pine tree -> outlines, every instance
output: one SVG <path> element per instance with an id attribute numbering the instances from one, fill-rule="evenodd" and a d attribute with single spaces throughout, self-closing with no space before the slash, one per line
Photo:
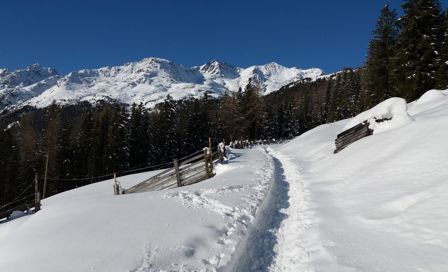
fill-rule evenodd
<path id="1" fill-rule="evenodd" d="M 241 117 L 243 122 L 241 128 L 242 132 L 241 135 L 245 138 L 253 140 L 259 138 L 261 130 L 261 119 L 263 108 L 262 101 L 260 97 L 260 87 L 255 85 L 250 82 L 247 86 L 245 92 L 240 95 L 240 99 L 239 103 Z"/>
<path id="2" fill-rule="evenodd" d="M 441 26 L 440 3 L 436 0 L 407 0 L 402 6 L 405 14 L 399 20 L 400 31 L 393 61 L 394 69 L 392 72 L 393 79 L 396 90 L 395 95 L 403 97 L 409 101 L 415 100 L 426 91 L 435 87 L 435 76 L 441 61 L 439 53 L 440 51 L 440 32 Z"/>
<path id="3" fill-rule="evenodd" d="M 131 109 L 131 114 L 129 124 L 129 163 L 131 168 L 141 167 L 147 164 L 148 149 L 147 136 L 149 123 L 142 102 L 138 105 L 134 104 Z"/>
<path id="4" fill-rule="evenodd" d="M 107 133 L 105 153 L 105 157 L 106 173 L 112 173 L 129 167 L 128 163 L 129 153 L 129 148 L 127 144 L 127 130 L 126 132 L 128 118 L 126 108 L 120 105 L 114 105 L 112 112 L 111 121 L 108 127 Z"/>
<path id="5" fill-rule="evenodd" d="M 395 44 L 398 36 L 398 27 L 396 24 L 396 13 L 394 10 L 390 10 L 388 5 L 385 5 L 381 12 L 374 31 L 372 39 L 369 44 L 368 54 L 365 65 L 363 77 L 362 96 L 363 104 L 365 108 L 369 108 L 384 100 L 393 96 L 392 82 L 390 78 L 391 72 L 391 58 L 393 57 Z"/>
<path id="6" fill-rule="evenodd" d="M 2 158 L 0 161 L 0 174 L 1 178 L 0 187 L 0 206 L 5 204 L 10 201 L 18 194 L 25 189 L 28 184 L 18 182 L 17 170 L 19 166 L 19 149 L 17 145 L 16 140 L 13 134 L 10 129 L 3 129 L 3 127 L 0 131 L 0 157 Z"/>
<path id="7" fill-rule="evenodd" d="M 443 16 L 443 20 L 441 30 L 441 48 L 440 53 L 439 51 L 441 61 L 440 62 L 436 77 L 437 86 L 436 87 L 440 89 L 444 89 L 448 88 L 448 9 L 444 11 Z"/>
<path id="8" fill-rule="evenodd" d="M 93 112 L 89 111 L 84 117 L 83 119 L 77 136 L 76 136 L 74 152 L 74 161 L 77 166 L 77 170 L 76 177 L 80 178 L 93 177 L 95 170 L 95 148 L 94 123 L 94 119 Z"/>
<path id="9" fill-rule="evenodd" d="M 221 128 L 223 135 L 227 140 L 232 141 L 238 138 L 238 117 L 239 119 L 238 112 L 238 105 L 236 97 L 237 96 L 226 93 L 221 100 L 219 111 L 219 124 Z"/>

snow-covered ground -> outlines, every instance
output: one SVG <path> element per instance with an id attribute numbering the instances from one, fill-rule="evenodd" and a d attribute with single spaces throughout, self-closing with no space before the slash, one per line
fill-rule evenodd
<path id="1" fill-rule="evenodd" d="M 216 166 L 216 177 L 194 185 L 170 190 L 114 196 L 111 180 L 83 187 L 45 199 L 42 204 L 42 210 L 33 215 L 20 218 L 0 225 L 0 271 L 43 271 L 47 272 L 92 271 L 189 271 L 212 270 L 228 264 L 238 244 L 243 240 L 251 223 L 273 180 L 274 166 L 272 158 L 262 149 L 234 151 L 231 159 L 228 163 Z M 129 187 L 154 173 L 146 173 L 119 178 L 123 187 Z"/>
<path id="2" fill-rule="evenodd" d="M 278 148 L 277 152 L 297 170 L 289 176 L 296 187 L 299 197 L 290 198 L 291 203 L 305 203 L 289 207 L 288 212 L 291 216 L 284 221 L 279 231 L 280 243 L 277 252 L 281 253 L 273 271 L 414 271 L 448 271 L 448 97 L 439 91 L 430 91 L 421 98 L 405 107 L 395 99 L 383 102 L 381 106 L 364 116 L 363 120 L 373 117 L 393 117 L 395 112 L 399 121 L 385 121 L 374 135 L 359 140 L 337 154 L 333 154 L 335 137 L 351 120 L 347 120 L 319 127 Z M 406 118 L 405 110 L 410 116 Z"/>
<path id="3" fill-rule="evenodd" d="M 216 167 L 216 177 L 194 185 L 170 190 L 116 196 L 112 196 L 112 181 L 106 181 L 63 193 L 43 200 L 43 209 L 36 214 L 0 224 L 0 271 L 46 271 L 259 271 L 441 271 L 448 271 L 448 102 L 447 92 L 432 90 L 418 100 L 407 105 L 400 99 L 389 100 L 353 119 L 321 126 L 285 144 L 244 150 L 233 150 L 232 158 L 226 163 Z M 337 154 L 333 154 L 336 135 L 356 121 L 368 120 L 375 131 L 373 135 L 357 141 Z M 128 187 L 155 173 L 145 173 L 120 178 L 124 187 Z M 387 121 L 375 124 L 376 119 L 393 118 Z"/>

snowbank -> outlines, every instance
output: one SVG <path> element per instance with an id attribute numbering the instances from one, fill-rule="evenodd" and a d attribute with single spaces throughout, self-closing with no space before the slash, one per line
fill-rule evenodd
<path id="1" fill-rule="evenodd" d="M 446 95 L 444 94 L 442 90 L 438 90 L 432 89 L 434 90 L 430 90 L 423 94 L 415 103 L 416 104 L 421 104 L 425 103 L 442 101 L 445 99 L 447 99 Z"/>
<path id="2" fill-rule="evenodd" d="M 309 193 L 306 215 L 312 213 L 313 223 L 305 232 L 299 226 L 307 223 L 306 219 L 296 227 L 303 240 L 301 251 L 305 250 L 308 257 L 294 260 L 304 267 L 303 271 L 379 271 L 396 272 L 409 271 L 420 272 L 424 271 L 441 272 L 448 271 L 448 197 L 448 99 L 432 91 L 419 99 L 420 105 L 411 105 L 408 117 L 403 99 L 388 100 L 371 110 L 354 119 L 321 126 L 277 148 L 277 152 L 281 153 L 300 167 L 300 178 L 295 181 L 304 184 Z M 392 117 L 396 119 L 397 114 L 407 126 L 399 125 L 385 133 L 375 134 L 354 143 L 338 154 L 333 154 L 334 140 L 340 131 L 366 119 Z"/>
<path id="3" fill-rule="evenodd" d="M 372 129 L 374 134 L 380 133 L 385 131 L 392 130 L 410 123 L 413 120 L 410 116 L 407 111 L 407 104 L 405 100 L 401 98 L 391 98 L 384 101 L 373 108 L 362 113 L 351 119 L 348 124 L 344 127 L 342 131 L 344 131 L 366 121 L 369 122 L 369 128 Z"/>

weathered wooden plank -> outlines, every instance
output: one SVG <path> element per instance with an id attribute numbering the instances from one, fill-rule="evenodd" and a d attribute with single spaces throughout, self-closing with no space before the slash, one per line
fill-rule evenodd
<path id="1" fill-rule="evenodd" d="M 366 127 L 363 127 L 357 130 L 349 131 L 350 132 L 343 134 L 345 135 L 339 135 L 336 139 L 343 138 L 347 137 L 351 135 L 356 135 L 365 133 L 371 131 L 371 130 L 368 126 L 364 126 Z"/>
<path id="2" fill-rule="evenodd" d="M 158 190 L 158 188 L 162 187 L 166 184 L 170 184 L 172 183 L 176 184 L 177 183 L 174 175 L 173 177 L 165 179 L 155 182 L 151 183 L 131 191 L 126 191 L 126 193 L 134 193 L 138 192 L 151 191 Z"/>
<path id="3" fill-rule="evenodd" d="M 194 173 L 200 171 L 204 171 L 205 173 L 205 169 L 203 165 L 201 164 L 199 165 L 195 166 L 197 167 L 193 167 L 186 169 L 182 169 L 184 170 L 180 171 L 181 175 L 182 178 L 192 173 Z"/>
<path id="4" fill-rule="evenodd" d="M 346 143 L 348 143 L 346 142 L 351 143 L 358 140 L 363 138 L 367 136 L 370 136 L 370 134 L 365 134 L 361 135 L 355 135 L 351 137 L 338 140 L 339 141 L 335 141 L 336 144 Z"/>
<path id="5" fill-rule="evenodd" d="M 196 169 L 196 171 L 192 171 L 182 174 L 182 181 L 188 180 L 189 179 L 194 176 L 200 175 L 201 174 L 206 175 L 206 171 L 203 166 L 202 169 Z"/>
<path id="6" fill-rule="evenodd" d="M 183 181 L 184 185 L 189 185 L 200 182 L 204 180 L 208 179 L 206 175 L 205 170 L 204 172 L 200 172 L 195 175 L 190 177 L 187 179 Z"/>
<path id="7" fill-rule="evenodd" d="M 204 154 L 202 153 L 198 155 L 191 158 L 185 160 L 180 163 L 180 165 L 185 165 L 191 162 L 197 161 L 198 160 L 202 160 L 204 158 Z"/>
<path id="8" fill-rule="evenodd" d="M 126 190 L 125 189 L 125 193 L 132 193 L 139 192 L 145 190 L 147 190 L 147 188 L 152 188 L 150 187 L 157 186 L 165 182 L 172 179 L 175 179 L 175 172 L 173 172 L 168 175 L 166 175 L 162 177 L 157 177 L 156 179 L 152 180 L 147 180 L 144 182 L 138 184 Z"/>
<path id="9" fill-rule="evenodd" d="M 205 163 L 204 162 L 204 160 L 199 160 L 199 161 L 191 163 L 185 165 L 181 165 L 179 168 L 181 169 L 179 170 L 182 170 L 197 166 L 197 165 Z"/>
<path id="10" fill-rule="evenodd" d="M 373 134 L 368 131 L 364 132 L 366 133 L 360 134 L 350 135 L 349 137 L 339 138 L 341 139 L 336 139 L 335 143 L 337 143 L 349 141 L 355 141 L 361 139 L 359 138 L 364 138 L 364 137 L 372 135 Z"/>
<path id="11" fill-rule="evenodd" d="M 346 134 L 352 132 L 350 131 L 355 131 L 364 127 L 368 123 L 361 123 L 357 125 L 342 132 L 337 135 L 337 137 L 340 137 Z"/>
<path id="12" fill-rule="evenodd" d="M 366 133 L 370 130 L 368 127 L 364 127 L 360 129 L 355 131 L 351 131 L 348 133 L 341 136 L 339 136 L 335 139 L 339 139 L 349 137 L 353 135 L 365 134 Z"/>
<path id="13" fill-rule="evenodd" d="M 359 140 L 365 137 L 369 136 L 373 134 L 373 129 L 372 131 L 369 127 L 369 123 L 365 121 L 365 122 L 359 124 L 337 135 L 337 137 L 335 140 L 335 144 L 336 148 L 334 152 L 335 153 L 337 153 L 346 147 L 354 142 Z"/>

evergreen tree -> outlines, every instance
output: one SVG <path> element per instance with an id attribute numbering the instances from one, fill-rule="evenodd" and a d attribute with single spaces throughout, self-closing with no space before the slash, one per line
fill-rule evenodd
<path id="1" fill-rule="evenodd" d="M 219 110 L 219 124 L 221 128 L 223 135 L 227 140 L 232 141 L 238 138 L 238 121 L 239 117 L 238 108 L 238 104 L 236 96 L 231 94 L 225 93 L 221 100 L 221 104 Z"/>
<path id="2" fill-rule="evenodd" d="M 0 131 L 0 157 L 2 158 L 0 161 L 0 174 L 1 178 L 0 185 L 0 206 L 5 204 L 13 200 L 17 194 L 21 193 L 25 188 L 26 190 L 27 183 L 21 183 L 17 181 L 18 176 L 17 174 L 17 170 L 19 167 L 19 149 L 17 145 L 16 140 L 10 129 L 3 129 L 3 127 Z"/>
<path id="3" fill-rule="evenodd" d="M 249 83 L 246 88 L 245 92 L 240 95 L 240 100 L 239 104 L 242 123 L 241 129 L 242 131 L 241 135 L 245 138 L 252 140 L 258 139 L 260 137 L 261 127 L 261 118 L 263 110 L 262 106 L 262 102 L 260 98 L 260 88 L 252 83 Z"/>
<path id="4" fill-rule="evenodd" d="M 415 100 L 425 92 L 430 89 L 435 87 L 435 77 L 441 61 L 439 53 L 440 52 L 441 28 L 440 3 L 436 0 L 407 0 L 402 6 L 405 14 L 399 19 L 400 33 L 397 42 L 393 63 L 394 67 L 392 75 L 396 91 L 395 95 L 403 97 L 409 101 Z"/>
<path id="5" fill-rule="evenodd" d="M 105 157 L 105 173 L 112 173 L 129 167 L 128 161 L 129 155 L 129 148 L 127 144 L 127 130 L 126 132 L 128 118 L 126 108 L 120 105 L 114 105 L 112 112 L 111 121 L 108 127 L 106 140 Z"/>
<path id="6" fill-rule="evenodd" d="M 443 16 L 443 20 L 441 30 L 441 48 L 440 53 L 439 51 L 441 61 L 438 69 L 436 77 L 437 85 L 436 87 L 440 89 L 444 89 L 448 88 L 448 9 L 444 11 Z"/>
<path id="7" fill-rule="evenodd" d="M 131 109 L 131 114 L 129 124 L 129 165 L 133 168 L 137 167 L 141 167 L 147 164 L 147 158 L 149 150 L 147 141 L 149 125 L 148 119 L 142 103 L 138 105 L 134 104 Z"/>
<path id="8" fill-rule="evenodd" d="M 390 78 L 391 72 L 391 60 L 394 53 L 394 49 L 398 34 L 398 30 L 396 14 L 395 10 L 390 10 L 387 4 L 381 11 L 376 27 L 373 33 L 373 37 L 369 44 L 368 54 L 365 65 L 363 77 L 362 96 L 363 104 L 365 108 L 369 108 L 384 100 L 393 96 L 392 83 Z"/>
<path id="9" fill-rule="evenodd" d="M 75 147 L 73 151 L 74 153 L 74 162 L 77 166 L 76 177 L 82 178 L 91 177 L 94 175 L 95 169 L 95 150 L 94 119 L 93 112 L 89 111 L 84 117 L 81 124 L 78 134 L 76 138 Z"/>

